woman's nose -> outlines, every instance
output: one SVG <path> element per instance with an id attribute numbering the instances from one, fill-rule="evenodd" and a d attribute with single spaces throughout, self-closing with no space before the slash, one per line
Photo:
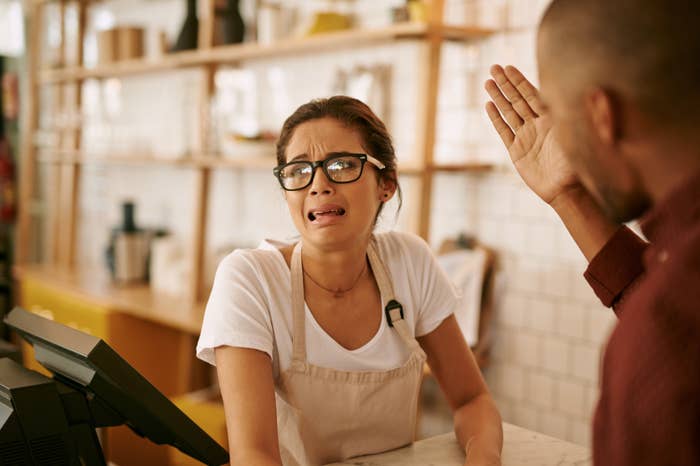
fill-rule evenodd
<path id="1" fill-rule="evenodd" d="M 329 194 L 334 191 L 333 182 L 330 181 L 321 167 L 320 166 L 315 168 L 315 172 L 310 188 L 310 194 L 314 195 L 323 194 Z"/>

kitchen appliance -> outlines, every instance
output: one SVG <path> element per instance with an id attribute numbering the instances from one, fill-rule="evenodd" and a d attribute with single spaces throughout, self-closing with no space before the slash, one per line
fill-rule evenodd
<path id="1" fill-rule="evenodd" d="M 107 254 L 107 260 L 114 280 L 119 283 L 126 283 L 143 282 L 147 280 L 151 233 L 136 226 L 134 218 L 134 202 L 127 201 L 122 204 L 122 224 L 113 230 L 111 236 Z"/>

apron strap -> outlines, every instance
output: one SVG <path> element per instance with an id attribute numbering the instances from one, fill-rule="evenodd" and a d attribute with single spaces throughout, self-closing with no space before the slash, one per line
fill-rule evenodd
<path id="1" fill-rule="evenodd" d="M 375 240 L 373 235 L 368 245 L 367 255 L 380 291 L 380 299 L 386 299 L 386 304 L 384 308 L 384 313 L 389 326 L 394 328 L 410 350 L 418 352 L 425 356 L 424 352 L 412 334 L 403 315 L 403 309 L 400 303 L 394 299 L 394 290 L 390 277 L 386 268 L 376 252 Z M 292 364 L 299 368 L 305 367 L 307 361 L 305 331 L 305 308 L 303 274 L 301 254 L 301 240 L 294 248 L 291 261 L 293 344 Z"/>
<path id="2" fill-rule="evenodd" d="M 294 248 L 291 261 L 292 314 L 293 332 L 292 338 L 293 344 L 292 365 L 301 365 L 302 367 L 306 365 L 305 321 L 305 311 L 304 288 L 302 263 L 301 254 L 301 241 L 299 241 Z"/>
<path id="3" fill-rule="evenodd" d="M 374 235 L 368 244 L 368 255 L 371 267 L 380 290 L 381 295 L 386 301 L 384 312 L 389 326 L 394 328 L 407 346 L 410 349 L 424 354 L 422 349 L 412 334 L 404 317 L 402 304 L 396 301 L 392 282 L 387 269 L 379 257 L 376 248 Z"/>

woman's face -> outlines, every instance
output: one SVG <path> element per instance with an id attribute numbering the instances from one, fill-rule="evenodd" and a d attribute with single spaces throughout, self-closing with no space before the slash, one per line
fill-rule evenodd
<path id="1" fill-rule="evenodd" d="M 297 191 L 284 191 L 291 216 L 304 241 L 323 249 L 338 249 L 350 246 L 355 242 L 366 240 L 372 231 L 376 214 L 380 204 L 390 199 L 395 189 L 392 183 L 386 183 L 378 180 L 375 166 L 368 161 L 364 166 L 361 177 L 355 182 L 339 184 L 329 180 L 321 167 L 316 168 L 312 183 L 305 188 Z M 360 134 L 332 118 L 309 120 L 296 127 L 286 149 L 286 162 L 297 161 L 321 161 L 326 159 L 329 154 L 340 152 L 366 154 Z"/>

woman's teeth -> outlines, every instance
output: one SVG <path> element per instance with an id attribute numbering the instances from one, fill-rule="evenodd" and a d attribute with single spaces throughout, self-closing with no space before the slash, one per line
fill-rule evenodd
<path id="1" fill-rule="evenodd" d="M 337 215 L 341 216 L 345 214 L 345 208 L 338 208 L 340 209 L 322 210 L 313 211 L 308 214 L 309 221 L 315 221 L 318 216 L 331 215 Z"/>

